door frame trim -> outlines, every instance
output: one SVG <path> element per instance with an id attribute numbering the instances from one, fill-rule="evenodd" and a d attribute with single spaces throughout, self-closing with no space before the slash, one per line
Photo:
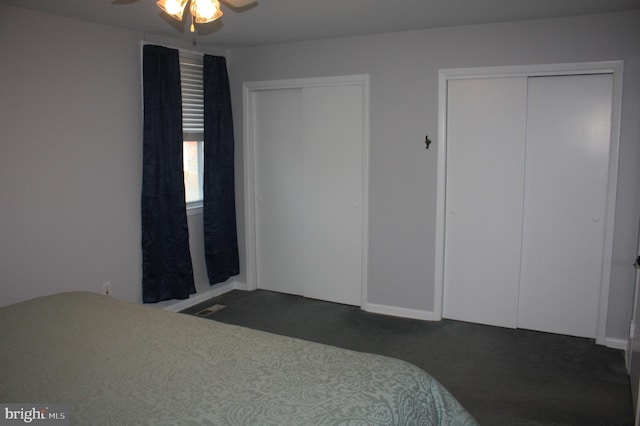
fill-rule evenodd
<path id="1" fill-rule="evenodd" d="M 559 75 L 613 74 L 613 89 L 610 151 L 607 196 L 607 209 L 605 219 L 605 228 L 604 255 L 601 282 L 596 343 L 604 345 L 607 343 L 606 331 L 612 259 L 618 167 L 623 74 L 623 61 L 612 61 L 554 64 L 445 69 L 439 70 L 438 107 L 438 140 L 437 163 L 435 274 L 434 279 L 434 319 L 441 320 L 443 314 L 445 243 L 445 222 L 447 138 L 446 130 L 447 116 L 447 84 L 449 80 L 508 77 L 526 77 Z"/>
<path id="2" fill-rule="evenodd" d="M 306 78 L 243 82 L 243 131 L 244 201 L 246 269 L 246 290 L 256 290 L 258 286 L 256 224 L 256 190 L 255 173 L 256 163 L 255 152 L 256 136 L 254 131 L 255 119 L 254 101 L 256 93 L 262 91 L 288 89 L 301 89 L 314 87 L 356 86 L 361 86 L 363 95 L 362 110 L 363 117 L 362 140 L 362 211 L 361 272 L 361 278 L 360 307 L 364 306 L 367 300 L 368 266 L 369 192 L 369 76 L 369 74 Z"/>

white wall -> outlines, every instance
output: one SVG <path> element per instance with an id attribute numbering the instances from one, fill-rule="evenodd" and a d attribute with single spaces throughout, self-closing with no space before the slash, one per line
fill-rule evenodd
<path id="1" fill-rule="evenodd" d="M 37 296 L 63 291 L 82 290 L 102 292 L 102 282 L 111 281 L 113 297 L 141 303 L 140 199 L 142 153 L 141 48 L 142 34 L 70 19 L 29 11 L 0 4 L 0 51 L 3 55 L 0 78 L 0 306 Z M 209 290 L 202 250 L 201 215 L 189 216 L 191 247 L 198 293 Z M 149 40 L 162 44 L 165 40 Z"/>
<path id="2" fill-rule="evenodd" d="M 607 336 L 622 339 L 627 338 L 633 288 L 633 264 L 640 211 L 639 187 L 640 141 L 640 12 L 438 29 L 278 45 L 232 50 L 229 56 L 235 111 L 241 111 L 241 82 L 264 80 L 352 74 L 370 74 L 370 214 L 368 303 L 425 311 L 433 310 L 436 197 L 436 165 L 437 145 L 426 151 L 423 142 L 426 133 L 435 141 L 437 135 L 438 69 L 448 68 L 614 60 L 625 60 L 625 73 L 620 152 L 619 185 Z M 236 113 L 236 140 L 242 140 L 241 117 Z M 239 205 L 240 232 L 242 228 L 243 207 Z"/>

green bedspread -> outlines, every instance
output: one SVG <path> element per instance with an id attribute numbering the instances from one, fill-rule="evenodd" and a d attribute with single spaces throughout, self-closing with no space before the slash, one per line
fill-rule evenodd
<path id="1" fill-rule="evenodd" d="M 71 424 L 86 425 L 187 425 L 194 424 L 239 425 L 476 425 L 475 421 L 443 386 L 416 366 L 396 359 L 346 350 L 120 301 L 94 293 L 72 292 L 37 298 L 0 309 L 0 402 L 69 404 Z"/>

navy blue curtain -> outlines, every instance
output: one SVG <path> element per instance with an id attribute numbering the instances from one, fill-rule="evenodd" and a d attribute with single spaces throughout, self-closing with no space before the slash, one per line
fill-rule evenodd
<path id="1" fill-rule="evenodd" d="M 144 128 L 143 143 L 143 181 L 141 205 L 142 221 L 142 238 L 143 276 L 142 280 L 143 302 L 150 303 L 173 299 L 187 299 L 195 290 L 189 243 L 186 210 L 183 167 L 181 87 L 178 50 L 145 44 L 143 51 Z"/>
<path id="2" fill-rule="evenodd" d="M 239 273 L 239 266 L 236 221 L 234 179 L 234 147 L 233 122 L 229 84 L 225 57 L 204 55 L 203 62 L 204 114 L 204 196 L 203 211 L 205 258 L 210 285 L 222 282 Z"/>

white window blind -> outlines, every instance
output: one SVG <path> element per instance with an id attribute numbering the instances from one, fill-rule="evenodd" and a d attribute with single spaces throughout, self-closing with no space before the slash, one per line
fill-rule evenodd
<path id="1" fill-rule="evenodd" d="M 203 67 L 203 55 L 180 51 L 179 55 L 181 79 L 182 101 L 182 110 L 183 132 L 185 135 L 185 140 L 193 139 L 198 140 L 202 140 L 204 131 L 204 120 Z"/>

